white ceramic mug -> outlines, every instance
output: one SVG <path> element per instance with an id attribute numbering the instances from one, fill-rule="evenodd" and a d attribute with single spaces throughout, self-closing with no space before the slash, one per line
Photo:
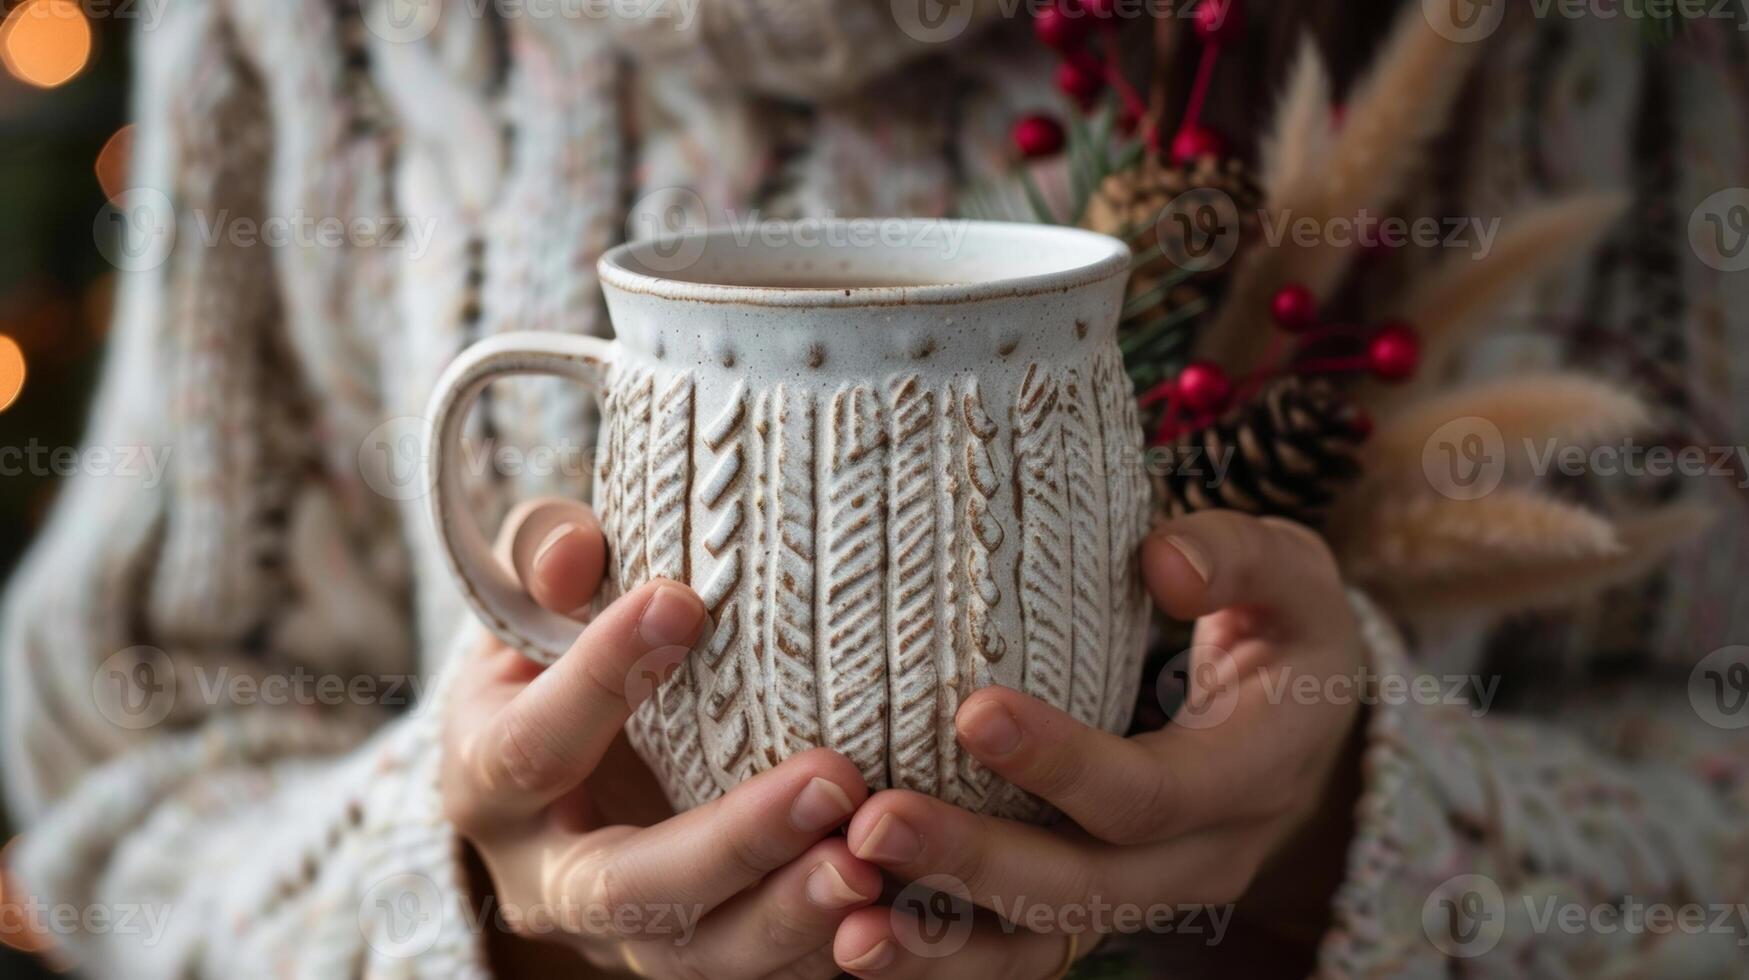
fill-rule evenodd
<path id="1" fill-rule="evenodd" d="M 716 629 L 637 712 L 627 731 L 679 809 L 695 805 L 795 753 L 823 744 L 851 758 L 872 787 L 910 787 L 982 812 L 1036 820 L 1045 809 L 958 750 L 952 721 L 961 698 L 990 683 L 1022 689 L 1112 732 L 1127 726 L 1137 688 L 1147 615 L 1134 557 L 1147 525 L 1148 492 L 1133 394 L 1114 341 L 1129 261 L 1126 246 L 1107 236 L 1056 226 L 898 219 L 875 222 L 801 222 L 619 246 L 598 262 L 616 341 L 534 332 L 493 336 L 462 353 L 440 381 L 431 409 L 432 513 L 465 596 L 496 635 L 533 658 L 550 663 L 577 637 L 578 622 L 540 609 L 495 559 L 461 492 L 460 436 L 467 411 L 487 382 L 512 374 L 562 375 L 596 390 L 602 409 L 594 498 L 611 550 L 607 599 L 656 575 L 690 583 L 711 610 Z"/>

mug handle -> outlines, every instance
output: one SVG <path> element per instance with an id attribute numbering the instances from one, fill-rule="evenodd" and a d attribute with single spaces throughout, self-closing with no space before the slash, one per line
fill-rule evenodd
<path id="1" fill-rule="evenodd" d="M 501 563 L 466 505 L 461 446 L 463 427 L 480 393 L 493 380 L 514 375 L 547 375 L 568 378 L 593 390 L 599 402 L 606 374 L 614 358 L 615 343 L 595 337 L 530 331 L 505 333 L 479 341 L 459 354 L 440 377 L 429 407 L 426 454 L 426 485 L 431 489 L 430 512 L 440 544 L 463 595 L 488 628 L 502 641 L 542 664 L 554 663 L 574 642 L 584 624 L 541 607 Z"/>

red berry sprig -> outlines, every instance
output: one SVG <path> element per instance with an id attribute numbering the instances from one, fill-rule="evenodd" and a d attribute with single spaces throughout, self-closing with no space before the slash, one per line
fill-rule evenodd
<path id="1" fill-rule="evenodd" d="M 1172 161 L 1182 163 L 1205 156 L 1223 156 L 1226 151 L 1225 141 L 1213 130 L 1202 124 L 1201 118 L 1218 60 L 1223 48 L 1242 39 L 1247 26 L 1243 8 L 1238 0 L 1201 0 L 1192 13 L 1193 28 L 1203 44 L 1194 83 L 1180 129 L 1171 142 L 1169 150 Z"/>
<path id="2" fill-rule="evenodd" d="M 1290 283 L 1280 288 L 1272 298 L 1271 307 L 1272 318 L 1283 330 L 1295 334 L 1303 333 L 1313 328 L 1318 322 L 1317 300 L 1311 290 L 1303 284 Z"/>
<path id="3" fill-rule="evenodd" d="M 1381 380 L 1392 383 L 1405 381 L 1414 376 L 1419 366 L 1421 349 L 1419 337 L 1411 327 L 1401 322 L 1392 322 L 1381 327 L 1374 335 L 1368 345 L 1366 355 L 1367 367 L 1373 375 Z"/>
<path id="4" fill-rule="evenodd" d="M 1160 137 L 1145 100 L 1123 74 L 1116 36 L 1120 22 L 1118 0 L 1054 0 L 1034 14 L 1033 31 L 1038 40 L 1062 57 L 1055 76 L 1056 86 L 1086 111 L 1091 109 L 1101 93 L 1110 88 L 1119 98 L 1119 126 L 1126 134 L 1146 123 L 1146 139 L 1157 151 Z M 1097 53 L 1089 43 L 1096 33 L 1103 49 Z M 1018 147 L 1022 141 L 1018 124 L 1014 136 Z M 1047 155 L 1061 150 L 1060 143 L 1055 150 L 1036 154 Z M 1039 145 L 1029 137 L 1027 145 Z M 1023 148 L 1022 155 L 1032 158 Z"/>
<path id="5" fill-rule="evenodd" d="M 1033 114 L 1024 117 L 1017 121 L 1012 130 L 1012 140 L 1021 157 L 1029 160 L 1052 156 L 1061 151 L 1065 143 L 1065 136 L 1063 126 L 1049 115 Z"/>
<path id="6" fill-rule="evenodd" d="M 1366 373 L 1388 383 L 1403 382 L 1414 376 L 1420 364 L 1420 340 L 1413 327 L 1401 321 L 1388 322 L 1369 331 L 1346 325 L 1320 322 L 1316 296 L 1306 285 L 1290 282 L 1279 288 L 1270 301 L 1271 317 L 1285 334 L 1297 337 L 1302 354 L 1324 341 L 1339 338 L 1364 339 L 1365 346 L 1362 354 L 1308 359 L 1302 357 L 1293 359 L 1284 367 L 1266 367 L 1240 387 L 1246 391 L 1287 370 L 1309 374 Z M 1274 365 L 1280 336 L 1265 363 Z"/>

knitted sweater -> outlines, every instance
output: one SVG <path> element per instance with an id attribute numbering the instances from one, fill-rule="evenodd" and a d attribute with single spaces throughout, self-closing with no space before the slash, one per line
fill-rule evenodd
<path id="1" fill-rule="evenodd" d="M 979 22 L 948 44 L 924 43 L 897 27 L 886 0 L 703 0 L 691 18 L 632 17 L 616 5 L 528 5 L 521 14 L 468 16 L 483 5 L 456 0 L 430 33 L 365 28 L 377 1 L 177 0 L 139 41 L 134 185 L 162 191 L 172 205 L 177 242 L 162 265 L 124 275 L 114 339 L 90 429 L 90 444 L 169 452 L 164 482 L 84 475 L 72 480 L 7 596 L 1 638 L 6 794 L 26 830 L 13 870 L 33 901 L 150 912 L 159 929 L 87 929 L 62 940 L 94 976 L 484 976 L 482 937 L 434 785 L 445 666 L 478 637 L 437 556 L 405 439 L 443 365 L 470 340 L 506 329 L 607 332 L 592 265 L 603 248 L 681 205 L 701 217 L 944 213 L 961 184 L 1000 172 L 1007 119 L 1051 102 L 1043 53 Z M 1744 732 L 1704 724 L 1682 687 L 1689 665 L 1727 639 L 1653 615 L 1636 644 L 1676 654 L 1645 666 L 1633 688 L 1576 698 L 1596 672 L 1529 669 L 1519 716 L 1385 697 L 1368 711 L 1365 795 L 1320 967 L 1334 975 L 1567 974 L 1607 964 L 1612 975 L 1733 975 L 1749 961 L 1741 930 L 1562 930 L 1538 916 L 1547 901 L 1588 910 L 1632 902 L 1712 909 L 1744 900 L 1749 872 Z M 1513 22 L 1482 77 L 1497 129 L 1477 140 L 1465 198 L 1509 208 L 1533 107 L 1590 135 L 1624 130 L 1623 97 L 1582 108 L 1512 88 L 1585 60 L 1589 40 L 1544 52 L 1545 35 L 1587 27 Z M 592 418 L 584 392 L 544 381 L 495 387 L 474 436 L 492 447 L 587 446 Z M 587 465 L 481 466 L 471 486 L 481 524 L 492 527 L 513 501 L 541 492 L 586 496 Z M 1664 582 L 1665 595 L 1727 595 L 1747 550 L 1736 522 L 1727 543 Z M 272 218 L 307 228 L 333 218 L 393 233 L 266 247 L 223 231 Z M 1369 614 L 1367 643 L 1379 675 L 1413 674 L 1398 634 Z M 1632 152 L 1607 149 L 1541 182 L 1565 186 L 1620 176 Z M 1734 129 L 1686 121 L 1682 139 L 1719 141 Z M 1460 651 L 1438 661 L 1441 677 L 1480 670 Z M 1728 359 L 1707 382 L 1716 394 L 1744 377 Z M 1561 712 L 1535 694 L 1537 677 L 1560 681 Z M 1516 361 L 1560 355 L 1558 343 L 1515 347 Z M 1657 663 L 1675 663 L 1674 684 L 1654 685 Z M 1674 337 L 1700 330 L 1679 316 Z"/>

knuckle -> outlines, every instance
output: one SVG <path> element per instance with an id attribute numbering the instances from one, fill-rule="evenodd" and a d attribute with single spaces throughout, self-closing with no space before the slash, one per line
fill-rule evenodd
<path id="1" fill-rule="evenodd" d="M 771 948 L 786 950 L 814 949 L 830 936 L 820 936 L 820 931 L 797 910 L 778 903 L 773 903 L 762 918 L 761 927 L 764 938 Z"/>
<path id="2" fill-rule="evenodd" d="M 639 920 L 620 914 L 622 910 L 632 908 L 635 903 L 635 895 L 624 874 L 612 861 L 604 861 L 579 871 L 583 884 L 579 895 L 585 920 L 603 923 L 603 927 L 610 932 L 616 932 L 620 922 Z"/>
<path id="3" fill-rule="evenodd" d="M 1302 523 L 1278 517 L 1267 517 L 1260 520 L 1273 530 L 1277 542 L 1297 551 L 1315 572 L 1334 578 L 1339 565 L 1326 539 Z"/>
<path id="4" fill-rule="evenodd" d="M 1109 843 L 1121 846 L 1131 846 L 1151 842 L 1163 820 L 1170 816 L 1170 804 L 1161 779 L 1154 779 L 1147 782 L 1137 793 L 1123 795 L 1114 801 L 1101 823 L 1099 836 Z"/>
<path id="5" fill-rule="evenodd" d="M 668 974 L 676 980 L 721 980 L 725 975 L 721 965 L 708 962 L 708 958 L 698 946 L 689 944 L 680 944 L 673 947 L 669 960 L 669 969 Z"/>
<path id="6" fill-rule="evenodd" d="M 520 789 L 531 792 L 539 792 L 549 789 L 556 780 L 556 767 L 543 747 L 543 741 L 524 714 L 510 711 L 503 716 L 500 738 L 496 748 L 498 765 L 511 783 Z"/>
<path id="7" fill-rule="evenodd" d="M 750 825 L 747 829 L 728 835 L 726 851 L 728 858 L 742 875 L 754 879 L 762 878 L 784 863 L 787 856 L 780 848 L 781 842 L 762 833 Z"/>

